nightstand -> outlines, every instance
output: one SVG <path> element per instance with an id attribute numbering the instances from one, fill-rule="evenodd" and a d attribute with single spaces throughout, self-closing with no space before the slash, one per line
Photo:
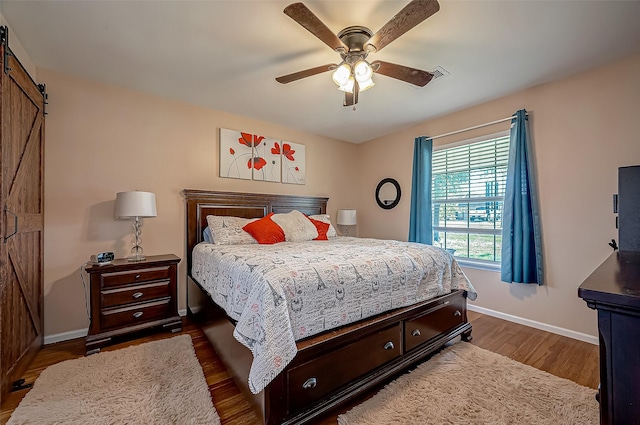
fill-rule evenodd
<path id="1" fill-rule="evenodd" d="M 89 277 L 91 314 L 89 331 L 86 340 L 86 354 L 98 353 L 101 347 L 108 344 L 115 337 L 154 327 L 160 327 L 177 332 L 181 330 L 181 319 L 177 312 L 177 264 L 182 260 L 174 254 L 169 255 L 149 256 L 144 261 L 130 262 L 125 259 L 117 259 L 107 265 L 89 265 L 85 270 Z"/>

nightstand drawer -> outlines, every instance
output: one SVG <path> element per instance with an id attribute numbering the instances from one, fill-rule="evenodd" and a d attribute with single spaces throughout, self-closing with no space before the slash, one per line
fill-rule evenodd
<path id="1" fill-rule="evenodd" d="M 171 296 L 169 284 L 170 280 L 137 285 L 128 286 L 120 288 L 105 290 L 101 291 L 102 301 L 102 307 L 107 308 L 122 305 L 148 301 L 159 298 L 169 297 Z"/>
<path id="2" fill-rule="evenodd" d="M 170 277 L 170 266 L 163 266 L 161 267 L 148 268 L 142 269 L 101 274 L 101 287 L 111 287 L 130 284 L 147 281 L 169 279 Z"/>
<path id="3" fill-rule="evenodd" d="M 153 302 L 134 305 L 121 308 L 110 309 L 101 311 L 101 319 L 103 331 L 115 328 L 134 325 L 168 317 L 171 313 L 170 308 L 170 298 L 164 299 Z"/>

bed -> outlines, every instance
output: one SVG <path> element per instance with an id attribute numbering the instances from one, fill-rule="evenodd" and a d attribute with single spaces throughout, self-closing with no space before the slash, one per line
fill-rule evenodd
<path id="1" fill-rule="evenodd" d="M 254 319 L 237 314 L 219 298 L 210 286 L 212 273 L 208 280 L 203 278 L 203 251 L 210 251 L 221 257 L 241 258 L 246 248 L 215 245 L 223 251 L 202 243 L 208 215 L 248 218 L 260 218 L 272 213 L 281 214 L 296 210 L 310 216 L 326 213 L 327 198 L 319 197 L 183 190 L 186 201 L 188 286 L 188 312 L 199 322 L 208 338 L 238 385 L 251 402 L 263 423 L 267 425 L 308 423 L 422 360 L 459 335 L 464 340 L 471 340 L 471 326 L 467 319 L 466 299 L 468 295 L 476 296 L 471 286 L 459 285 L 454 288 L 441 284 L 439 292 L 419 297 L 417 302 L 396 299 L 388 302 L 390 310 L 367 309 L 368 314 L 342 325 L 337 321 L 332 325 L 308 333 L 307 326 L 291 325 L 292 337 L 280 338 L 275 345 L 284 349 L 282 357 L 276 353 L 278 369 L 276 373 L 257 375 L 255 365 L 261 353 L 239 335 L 236 328 L 243 328 Z M 355 243 L 349 239 L 339 237 L 332 241 L 316 241 L 328 252 L 328 246 Z M 434 255 L 444 263 L 454 264 L 453 271 L 460 270 L 450 256 L 443 251 Z M 362 239 L 361 244 L 380 250 L 379 243 L 395 243 Z M 378 290 L 373 278 L 360 272 L 359 279 Z M 296 256 L 287 253 L 289 241 L 278 246 L 283 255 Z M 295 248 L 301 252 L 308 248 L 302 243 Z M 446 275 L 452 271 L 446 269 L 437 273 Z M 385 244 L 383 251 L 396 249 Z M 265 280 L 270 276 L 265 268 Z"/>

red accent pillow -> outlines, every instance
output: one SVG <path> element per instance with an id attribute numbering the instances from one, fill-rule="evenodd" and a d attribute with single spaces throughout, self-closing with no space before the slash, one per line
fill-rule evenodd
<path id="1" fill-rule="evenodd" d="M 243 226 L 243 230 L 247 232 L 260 244 L 273 244 L 283 242 L 285 241 L 285 235 L 283 229 L 269 218 L 275 213 L 271 213 L 260 219 Z"/>
<path id="2" fill-rule="evenodd" d="M 330 225 L 329 223 L 325 223 L 321 221 L 308 217 L 307 217 L 315 226 L 318 232 L 318 237 L 313 240 L 328 240 L 327 233 L 329 229 Z"/>

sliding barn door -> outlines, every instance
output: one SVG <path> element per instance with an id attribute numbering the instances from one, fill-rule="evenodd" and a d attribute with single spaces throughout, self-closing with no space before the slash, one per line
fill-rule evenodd
<path id="1" fill-rule="evenodd" d="M 1 203 L 0 276 L 0 366 L 3 399 L 43 344 L 43 157 L 44 123 L 43 114 L 44 98 L 38 87 L 15 58 L 5 54 L 6 45 L 2 45 L 2 61 L 0 86 L 1 94 L 0 161 L 1 171 L 0 199 Z"/>

